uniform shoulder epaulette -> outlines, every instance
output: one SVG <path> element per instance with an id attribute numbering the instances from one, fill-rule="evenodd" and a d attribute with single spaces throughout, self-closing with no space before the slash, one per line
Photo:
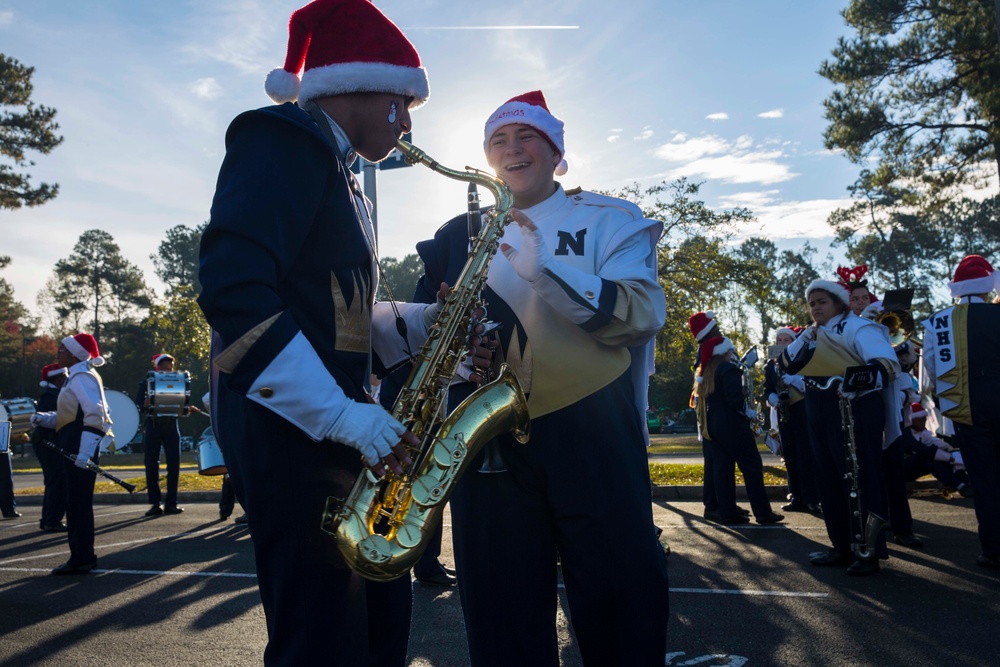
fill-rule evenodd
<path id="1" fill-rule="evenodd" d="M 641 209 L 637 205 L 622 199 L 583 190 L 582 188 L 575 188 L 570 190 L 565 191 L 567 197 L 576 205 L 582 205 L 604 207 L 616 208 L 627 213 L 632 217 L 640 220 L 643 216 Z"/>

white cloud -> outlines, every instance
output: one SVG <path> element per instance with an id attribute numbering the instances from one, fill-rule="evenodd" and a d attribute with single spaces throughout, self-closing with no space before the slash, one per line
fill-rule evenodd
<path id="1" fill-rule="evenodd" d="M 618 134 L 624 131 L 623 128 L 613 128 L 609 131 L 615 134 Z"/>
<path id="2" fill-rule="evenodd" d="M 747 203 L 743 204 L 752 210 L 758 222 L 743 231 L 748 235 L 763 235 L 768 238 L 803 239 L 826 239 L 832 236 L 832 230 L 826 222 L 828 217 L 834 210 L 850 206 L 852 202 L 850 199 L 820 199 L 800 201 L 782 201 L 770 195 L 776 191 L 768 191 L 760 193 L 743 193 Z M 755 206 L 751 201 L 756 195 L 761 202 Z M 731 201 L 724 197 L 721 201 Z"/>
<path id="3" fill-rule="evenodd" d="M 782 118 L 784 115 L 783 109 L 774 109 L 758 114 L 757 117 L 767 119 L 773 119 Z"/>
<path id="4" fill-rule="evenodd" d="M 771 204 L 778 200 L 777 195 L 781 192 L 778 190 L 765 190 L 767 191 L 747 192 L 741 192 L 719 197 L 718 202 L 722 207 L 729 208 L 744 207 L 753 209 Z"/>
<path id="5" fill-rule="evenodd" d="M 667 173 L 667 178 L 698 177 L 734 183 L 749 183 L 772 184 L 789 180 L 797 176 L 788 166 L 778 160 L 787 156 L 779 149 L 761 149 L 749 135 L 742 135 L 732 142 L 715 135 L 708 135 L 689 139 L 683 133 L 677 133 L 671 142 L 660 146 L 654 152 L 655 156 L 667 161 L 684 163 Z"/>
<path id="6" fill-rule="evenodd" d="M 618 141 L 620 139 L 620 135 L 612 135 L 607 138 L 608 143 L 614 143 Z"/>
<path id="7" fill-rule="evenodd" d="M 729 119 L 728 114 L 724 112 L 719 112 L 710 114 L 705 119 L 715 121 L 721 120 L 725 120 Z"/>
<path id="8" fill-rule="evenodd" d="M 214 77 L 211 77 L 199 79 L 192 84 L 190 90 L 196 97 L 207 100 L 213 99 L 221 96 L 223 89 Z"/>
<path id="9" fill-rule="evenodd" d="M 13 21 L 14 13 L 11 11 L 4 11 L 0 13 L 0 26 L 5 25 L 10 25 Z"/>
<path id="10" fill-rule="evenodd" d="M 656 133 L 648 126 L 642 130 L 639 135 L 633 137 L 633 140 L 638 141 L 644 141 L 649 139 Z"/>

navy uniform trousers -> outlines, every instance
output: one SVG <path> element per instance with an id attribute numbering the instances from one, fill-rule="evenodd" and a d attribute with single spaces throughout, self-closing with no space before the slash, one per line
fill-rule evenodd
<path id="1" fill-rule="evenodd" d="M 236 494 L 245 509 L 257 559 L 258 584 L 267 624 L 269 641 L 263 661 L 269 667 L 335 664 L 365 667 L 396 667 L 405 664 L 412 602 L 410 577 L 404 576 L 386 583 L 369 582 L 347 568 L 336 546 L 336 539 L 319 528 L 328 496 L 344 498 L 363 467 L 357 451 L 339 443 L 310 441 L 298 428 L 263 407 L 225 390 L 220 393 L 220 418 L 217 434 Z M 315 637 L 334 637 L 338 639 L 324 646 Z"/>
<path id="2" fill-rule="evenodd" d="M 801 400 L 787 407 L 787 421 L 779 421 L 778 426 L 781 440 L 782 454 L 786 465 L 789 491 L 793 504 L 820 504 L 816 480 L 816 468 L 809 439 L 808 419 L 804 400 Z"/>
<path id="3" fill-rule="evenodd" d="M 995 400 L 1000 390 L 1000 378 L 981 375 L 970 379 L 969 388 L 971 408 L 975 425 L 955 423 L 957 440 L 974 493 L 973 498 L 975 511 L 979 527 L 978 531 L 983 555 L 995 558 L 1000 556 L 1000 414 L 995 407 Z"/>
<path id="4" fill-rule="evenodd" d="M 167 466 L 166 493 L 163 504 L 167 507 L 176 507 L 180 469 L 180 435 L 177 417 L 147 417 L 145 425 L 144 446 L 144 460 L 148 502 L 153 505 L 158 505 L 161 500 L 161 492 L 159 482 L 160 451 L 162 447 Z"/>
<path id="5" fill-rule="evenodd" d="M 846 437 L 841 428 L 841 418 L 836 389 L 822 391 L 808 387 L 806 394 L 806 406 L 824 520 L 833 549 L 845 556 L 851 555 L 853 521 L 849 499 L 849 482 L 845 478 L 848 457 L 845 445 Z M 874 392 L 851 401 L 858 466 L 858 485 L 862 518 L 866 520 L 870 511 L 885 519 L 882 498 L 881 455 L 884 424 L 884 406 L 879 392 Z M 876 547 L 877 558 L 888 559 L 884 530 L 879 535 Z"/>
<path id="6" fill-rule="evenodd" d="M 69 565 L 73 566 L 96 562 L 96 554 L 94 550 L 95 528 L 93 509 L 93 499 L 96 473 L 88 469 L 80 468 L 69 457 L 61 457 L 65 475 L 67 492 L 66 519 L 70 552 Z M 66 425 L 57 432 L 58 442 L 61 448 L 75 458 L 79 451 L 83 420 L 82 409 L 78 414 L 76 420 Z M 99 447 L 90 458 L 95 464 L 99 464 L 100 451 Z"/>
<path id="7" fill-rule="evenodd" d="M 653 528 L 647 454 L 627 372 L 607 387 L 573 405 L 531 421 L 531 441 L 521 445 L 508 435 L 500 439 L 500 452 L 508 471 L 499 473 L 479 473 L 485 447 L 458 484 L 451 500 L 456 563 L 472 666 L 559 665 L 556 625 L 558 554 L 574 631 L 585 665 L 663 665 L 669 609 L 666 560 Z"/>
<path id="8" fill-rule="evenodd" d="M 908 501 L 904 468 L 903 439 L 901 435 L 890 447 L 883 450 L 881 460 L 883 480 L 883 503 L 888 512 L 888 519 L 892 530 L 895 536 L 911 535 L 913 531 L 913 520 Z"/>

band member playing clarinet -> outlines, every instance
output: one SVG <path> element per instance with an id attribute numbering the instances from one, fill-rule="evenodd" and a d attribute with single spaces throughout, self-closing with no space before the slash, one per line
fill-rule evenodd
<path id="1" fill-rule="evenodd" d="M 874 574 L 880 571 L 879 559 L 889 558 L 884 535 L 880 530 L 873 545 L 866 544 L 857 526 L 864 526 L 869 513 L 884 517 L 881 489 L 881 455 L 885 430 L 886 443 L 899 437 L 899 401 L 894 392 L 883 392 L 881 387 L 889 387 L 900 368 L 885 327 L 853 314 L 849 309 L 850 288 L 842 283 L 817 279 L 807 287 L 805 295 L 814 323 L 786 348 L 778 361 L 784 373 L 803 375 L 807 379 L 805 400 L 823 515 L 832 549 L 812 555 L 810 562 L 818 566 L 847 565 L 848 574 L 859 576 Z M 879 382 L 876 388 L 849 398 L 853 422 L 851 434 L 843 431 L 838 382 L 827 383 L 831 376 L 843 377 L 844 368 L 872 363 L 878 370 Z M 838 351 L 838 358 L 849 359 L 836 371 L 814 371 L 810 361 L 819 362 L 834 349 Z M 858 469 L 847 475 L 853 440 Z M 860 516 L 853 516 L 852 498 L 860 497 Z M 851 488 L 851 477 L 858 488 Z M 866 557 L 871 549 L 875 557 Z"/>
<path id="2" fill-rule="evenodd" d="M 111 425 L 101 378 L 94 368 L 104 364 L 94 337 L 86 332 L 63 338 L 57 352 L 57 363 L 68 370 L 68 378 L 59 394 L 56 412 L 37 413 L 32 418 L 33 425 L 55 429 L 59 448 L 76 458 L 63 460 L 67 486 L 67 502 L 66 515 L 70 552 L 69 561 L 51 571 L 53 575 L 76 575 L 88 573 L 95 568 L 93 497 L 96 473 L 88 468 L 88 462 L 98 462 L 101 442 Z"/>

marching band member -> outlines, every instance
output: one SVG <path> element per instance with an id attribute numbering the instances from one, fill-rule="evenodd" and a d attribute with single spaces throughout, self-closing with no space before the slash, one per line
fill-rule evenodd
<path id="1" fill-rule="evenodd" d="M 869 267 L 863 264 L 852 268 L 842 267 L 837 267 L 837 273 L 850 291 L 849 307 L 855 315 L 860 316 L 873 304 L 879 304 L 879 299 L 869 290 L 868 281 L 864 277 L 868 271 Z"/>
<path id="2" fill-rule="evenodd" d="M 1000 305 L 989 302 L 990 292 L 1000 293 L 1000 273 L 981 255 L 968 255 L 960 261 L 949 285 L 951 296 L 959 300 L 956 304 L 935 313 L 922 323 L 925 329 L 922 376 L 929 394 L 935 395 L 942 414 L 954 422 L 957 442 L 975 493 L 973 497 L 982 552 L 977 561 L 980 566 L 1000 570 L 1000 420 L 995 405 L 995 398 L 1000 388 Z"/>
<path id="3" fill-rule="evenodd" d="M 900 408 L 893 392 L 883 395 L 881 388 L 889 385 L 900 369 L 885 327 L 854 315 L 849 308 L 850 289 L 842 283 L 816 279 L 807 288 L 805 294 L 814 323 L 786 348 L 778 362 L 786 373 L 800 373 L 808 379 L 823 385 L 829 378 L 808 375 L 808 363 L 817 352 L 817 340 L 824 336 L 858 364 L 874 364 L 878 369 L 880 386 L 849 398 L 854 420 L 853 434 L 859 471 L 857 477 L 862 521 L 870 514 L 883 515 L 880 462 L 884 430 L 889 443 L 898 437 Z M 832 546 L 829 551 L 812 555 L 810 563 L 820 566 L 849 565 L 847 573 L 857 576 L 873 574 L 880 571 L 878 559 L 888 558 L 884 534 L 879 533 L 875 547 L 876 558 L 868 560 L 858 558 L 852 563 L 852 520 L 847 477 L 846 434 L 842 432 L 837 383 L 823 391 L 807 381 L 806 407 L 824 519 Z M 886 401 L 892 418 L 887 420 Z"/>
<path id="4" fill-rule="evenodd" d="M 180 514 L 185 510 L 177 505 L 181 453 L 178 415 L 156 415 L 148 391 L 148 381 L 144 379 L 138 383 L 135 402 L 145 417 L 143 444 L 145 473 L 148 500 L 152 506 L 144 515 L 150 517 L 166 514 Z M 156 373 L 169 373 L 174 371 L 174 357 L 164 352 L 152 356 L 152 363 Z M 161 508 L 161 490 L 159 484 L 159 470 L 161 446 L 165 457 L 167 468 L 167 489 L 163 505 Z"/>
<path id="5" fill-rule="evenodd" d="M 33 425 L 56 429 L 57 443 L 64 452 L 76 456 L 75 460 L 63 459 L 67 488 L 66 516 L 70 551 L 69 561 L 51 571 L 53 575 L 72 575 L 85 574 L 95 568 L 93 496 L 96 473 L 88 468 L 88 462 L 98 463 L 102 442 L 110 427 L 111 423 L 101 378 L 94 368 L 104 364 L 94 337 L 88 333 L 80 333 L 63 339 L 57 351 L 57 361 L 61 367 L 68 369 L 68 377 L 59 393 L 56 412 L 37 413 L 32 419 Z"/>
<path id="6" fill-rule="evenodd" d="M 700 340 L 699 361 L 692 393 L 692 403 L 698 415 L 699 435 L 712 459 L 712 471 L 706 470 L 706 476 L 713 475 L 721 522 L 727 524 L 749 523 L 749 518 L 738 512 L 735 497 L 734 465 L 738 466 L 742 474 L 752 510 L 758 524 L 774 524 L 784 520 L 783 516 L 772 511 L 764 484 L 762 462 L 751 426 L 757 415 L 748 405 L 743 386 L 743 372 L 731 341 L 720 333 L 711 311 L 694 314 L 689 320 L 689 328 L 696 339 L 705 334 Z"/>
<path id="7" fill-rule="evenodd" d="M 927 427 L 928 410 L 918 402 L 914 402 L 911 407 L 911 423 L 909 428 L 904 431 L 904 477 L 906 481 L 914 481 L 925 475 L 932 474 L 945 488 L 955 490 L 965 497 L 972 497 L 973 490 L 958 450 L 944 440 L 936 437 Z"/>
<path id="8" fill-rule="evenodd" d="M 790 502 L 781 507 L 784 511 L 820 513 L 820 501 L 815 476 L 815 464 L 809 439 L 808 423 L 804 399 L 805 385 L 802 376 L 784 373 L 780 368 L 775 357 L 765 363 L 765 379 L 764 386 L 768 404 L 774 407 L 777 418 L 771 426 L 779 431 L 783 458 L 786 464 Z M 794 341 L 798 334 L 792 327 L 779 327 L 775 334 L 775 344 L 786 348 Z"/>
<path id="9" fill-rule="evenodd" d="M 40 523 L 40 529 L 47 532 L 65 532 L 66 527 L 63 521 L 66 513 L 66 482 L 63 456 L 45 442 L 55 443 L 57 439 L 54 429 L 36 426 L 32 434 L 32 443 L 43 472 L 44 493 Z M 37 413 L 53 412 L 57 409 L 58 397 L 67 377 L 67 369 L 56 363 L 43 366 L 40 386 L 44 389 L 37 402 Z"/>
<path id="10" fill-rule="evenodd" d="M 366 580 L 347 566 L 333 539 L 319 527 L 328 496 L 345 497 L 365 467 L 378 477 L 412 463 L 401 441 L 418 446 L 420 441 L 383 408 L 368 401 L 366 390 L 372 369 L 380 371 L 401 360 L 371 353 L 383 328 L 401 345 L 391 313 L 383 325 L 376 316 L 376 246 L 369 204 L 348 167 L 359 155 L 375 163 L 387 157 L 412 124 L 410 112 L 429 98 L 428 78 L 416 50 L 395 24 L 366 0 L 317 0 L 292 13 L 285 65 L 269 73 L 264 89 L 278 105 L 242 113 L 230 125 L 208 225 L 200 249 L 201 308 L 220 341 L 213 363 L 220 373 L 211 391 L 216 413 L 213 426 L 238 497 L 247 510 L 268 634 L 264 665 L 404 665 L 412 604 L 410 580 L 404 577 L 381 583 Z M 400 313 L 417 350 L 441 309 L 435 305 L 401 304 Z"/>
<path id="11" fill-rule="evenodd" d="M 489 164 L 513 191 L 517 227 L 507 230 L 499 255 L 490 263 L 485 293 L 491 319 L 500 322 L 498 354 L 514 369 L 527 395 L 532 440 L 524 445 L 505 435 L 496 441 L 506 472 L 479 473 L 489 447 L 485 447 L 451 497 L 456 566 L 472 665 L 559 665 L 559 650 L 555 636 L 559 557 L 574 631 L 585 665 L 662 665 L 669 611 L 667 563 L 653 527 L 644 415 L 653 338 L 665 318 L 665 297 L 656 280 L 656 245 L 662 225 L 626 201 L 585 191 L 566 191 L 554 178 L 565 172 L 563 123 L 550 112 L 541 91 L 532 91 L 503 103 L 485 122 L 483 147 Z M 468 216 L 462 215 L 445 224 L 430 241 L 417 244 L 427 272 L 420 283 L 427 294 L 461 270 L 469 254 Z"/>

